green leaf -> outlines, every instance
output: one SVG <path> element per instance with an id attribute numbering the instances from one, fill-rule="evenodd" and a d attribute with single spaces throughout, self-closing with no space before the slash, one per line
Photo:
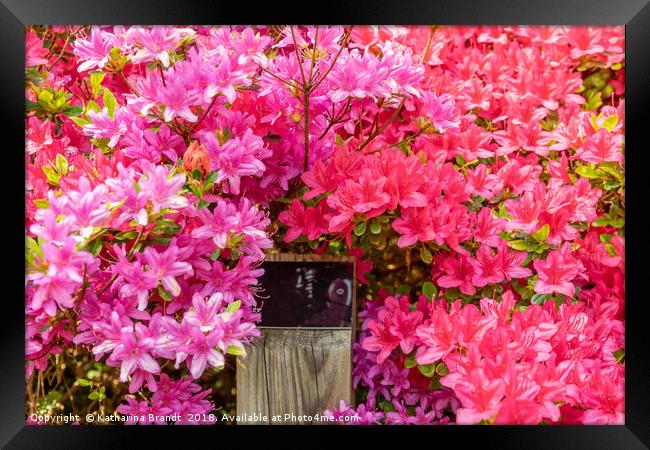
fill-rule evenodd
<path id="1" fill-rule="evenodd" d="M 153 232 L 168 235 L 172 235 L 177 233 L 181 229 L 180 225 L 172 220 L 168 219 L 159 219 L 156 224 L 155 229 L 154 227 Z"/>
<path id="2" fill-rule="evenodd" d="M 51 107 L 53 106 L 51 102 L 54 98 L 54 96 L 50 91 L 46 90 L 43 90 L 38 94 L 37 98 L 38 100 L 38 104 L 44 107 Z"/>
<path id="3" fill-rule="evenodd" d="M 423 246 L 420 250 L 420 257 L 422 261 L 426 264 L 430 264 L 432 262 L 433 258 L 432 254 L 426 246 Z"/>
<path id="4" fill-rule="evenodd" d="M 396 289 L 396 293 L 401 294 L 409 294 L 411 291 L 411 286 L 406 284 L 402 284 Z"/>
<path id="5" fill-rule="evenodd" d="M 542 305 L 547 300 L 548 296 L 547 294 L 534 294 L 531 298 L 531 303 L 533 304 Z"/>
<path id="6" fill-rule="evenodd" d="M 373 234 L 377 234 L 381 233 L 382 229 L 381 224 L 377 221 L 373 220 L 371 223 L 370 228 L 371 233 Z"/>
<path id="7" fill-rule="evenodd" d="M 192 171 L 192 178 L 194 178 L 196 180 L 201 180 L 202 178 L 202 172 L 197 168 Z"/>
<path id="8" fill-rule="evenodd" d="M 532 248 L 529 247 L 529 249 L 538 254 L 541 254 L 547 249 L 551 247 L 547 244 L 539 244 L 537 245 L 536 245 Z"/>
<path id="9" fill-rule="evenodd" d="M 354 227 L 354 234 L 357 236 L 361 236 L 365 234 L 366 228 L 366 222 L 364 221 L 360 222 Z"/>
<path id="10" fill-rule="evenodd" d="M 79 117 L 70 117 L 71 120 L 77 125 L 82 128 L 86 125 L 91 123 L 91 121 L 87 119 Z"/>
<path id="11" fill-rule="evenodd" d="M 600 242 L 610 242 L 611 238 L 615 235 L 609 234 L 602 234 L 598 236 L 600 237 L 599 238 Z"/>
<path id="12" fill-rule="evenodd" d="M 614 247 L 611 243 L 607 243 L 605 246 L 605 248 L 609 255 L 613 257 L 616 256 L 618 256 L 616 251 Z"/>
<path id="13" fill-rule="evenodd" d="M 42 109 L 38 103 L 29 100 L 25 100 L 26 110 L 29 111 L 33 111 L 40 110 Z"/>
<path id="14" fill-rule="evenodd" d="M 241 301 L 239 300 L 238 300 L 228 305 L 228 306 L 225 310 L 226 312 L 231 313 L 235 313 L 239 310 L 241 305 Z"/>
<path id="15" fill-rule="evenodd" d="M 505 202 L 501 202 L 499 205 L 498 213 L 493 211 L 493 215 L 496 217 L 506 217 L 504 218 L 512 219 L 512 218 L 505 208 Z"/>
<path id="16" fill-rule="evenodd" d="M 233 346 L 234 345 L 229 345 L 227 349 L 227 353 L 231 355 L 237 356 L 241 356 L 246 354 L 245 350 L 241 347 Z"/>
<path id="17" fill-rule="evenodd" d="M 60 174 L 62 175 L 66 175 L 68 170 L 68 162 L 66 158 L 61 154 L 57 154 L 56 156 L 55 163 L 55 167 Z"/>
<path id="18" fill-rule="evenodd" d="M 611 219 L 605 216 L 604 216 L 597 218 L 593 223 L 592 221 L 592 226 L 600 227 L 610 225 Z"/>
<path id="19" fill-rule="evenodd" d="M 211 254 L 210 257 L 211 260 L 215 260 L 219 258 L 221 250 L 221 249 L 217 247 Z"/>
<path id="20" fill-rule="evenodd" d="M 43 254 L 39 244 L 37 241 L 30 237 L 26 237 L 26 249 L 32 252 L 37 255 L 42 259 L 43 258 Z"/>
<path id="21" fill-rule="evenodd" d="M 614 115 L 607 117 L 603 122 L 603 127 L 604 127 L 610 132 L 612 132 L 615 127 L 617 126 L 618 122 L 618 116 L 619 115 L 615 114 Z"/>
<path id="22" fill-rule="evenodd" d="M 508 241 L 507 245 L 512 248 L 516 250 L 527 250 L 528 248 L 528 244 L 523 240 L 511 240 L 513 241 Z"/>
<path id="23" fill-rule="evenodd" d="M 206 188 L 208 188 L 212 186 L 216 181 L 219 175 L 218 171 L 214 171 L 216 172 L 211 172 L 206 178 L 205 182 Z"/>
<path id="24" fill-rule="evenodd" d="M 117 234 L 116 237 L 117 240 L 130 240 L 135 238 L 138 236 L 138 232 L 135 230 L 129 230 L 131 231 L 122 232 Z"/>
<path id="25" fill-rule="evenodd" d="M 427 281 L 423 284 L 422 288 L 422 292 L 430 301 L 433 297 L 434 298 L 438 291 L 436 286 L 432 283 L 428 281 Z"/>
<path id="26" fill-rule="evenodd" d="M 93 71 L 90 75 L 90 80 L 93 97 L 97 97 L 99 94 L 102 88 L 101 84 L 105 76 L 105 73 L 100 71 Z"/>
<path id="27" fill-rule="evenodd" d="M 621 363 L 624 361 L 625 355 L 625 350 L 622 348 L 613 352 L 613 355 L 616 359 L 617 363 Z"/>
<path id="28" fill-rule="evenodd" d="M 48 180 L 51 184 L 58 185 L 61 175 L 52 168 L 47 166 L 43 166 L 42 169 L 46 176 Z"/>
<path id="29" fill-rule="evenodd" d="M 435 371 L 439 376 L 443 376 L 448 374 L 449 373 L 449 369 L 448 368 L 444 362 L 440 362 L 436 367 Z"/>
<path id="30" fill-rule="evenodd" d="M 583 177 L 592 179 L 596 179 L 600 177 L 600 176 L 594 164 L 593 163 L 589 165 L 585 165 L 576 167 L 575 172 L 582 176 Z"/>
<path id="31" fill-rule="evenodd" d="M 378 245 L 379 244 L 385 240 L 385 236 L 378 234 L 372 234 L 372 233 L 368 235 L 368 239 L 370 243 L 374 245 Z"/>
<path id="32" fill-rule="evenodd" d="M 598 91 L 590 95 L 584 107 L 585 110 L 590 111 L 596 110 L 602 106 L 602 95 L 600 91 Z"/>
<path id="33" fill-rule="evenodd" d="M 95 391 L 92 391 L 88 396 L 89 399 L 94 400 L 98 399 L 100 395 L 99 392 Z"/>
<path id="34" fill-rule="evenodd" d="M 612 166 L 606 165 L 609 163 L 602 163 L 597 169 L 608 174 L 615 178 L 615 179 L 619 181 L 623 181 L 623 173 L 616 170 L 617 168 L 616 166 L 610 167 Z"/>
<path id="35" fill-rule="evenodd" d="M 170 301 L 172 300 L 172 296 L 161 286 L 158 286 L 158 292 L 161 297 L 166 301 Z"/>
<path id="36" fill-rule="evenodd" d="M 90 100 L 87 105 L 87 109 L 91 109 L 96 112 L 100 112 L 101 110 L 101 106 L 100 108 L 99 104 L 92 100 Z"/>
<path id="37" fill-rule="evenodd" d="M 84 379 L 78 379 L 77 381 L 80 386 L 91 386 L 92 384 L 92 382 L 88 380 Z"/>
<path id="38" fill-rule="evenodd" d="M 418 365 L 418 370 L 419 368 L 420 373 L 427 377 L 432 377 L 435 372 L 436 365 L 435 363 L 431 363 L 431 364 L 422 365 Z"/>
<path id="39" fill-rule="evenodd" d="M 118 105 L 117 101 L 115 97 L 111 91 L 105 87 L 103 95 L 103 101 L 104 105 L 107 109 L 110 117 L 113 118 L 114 112 Z"/>
<path id="40" fill-rule="evenodd" d="M 50 207 L 50 206 L 49 202 L 45 199 L 36 199 L 32 201 L 38 208 L 45 209 Z"/>
<path id="41" fill-rule="evenodd" d="M 620 228 L 624 227 L 625 223 L 625 219 L 621 217 L 620 217 L 610 221 L 611 226 L 615 227 L 616 228 Z"/>
<path id="42" fill-rule="evenodd" d="M 534 239 L 541 243 L 546 241 L 548 237 L 550 230 L 549 224 L 545 224 L 545 225 L 541 227 L 541 228 L 531 235 Z"/>
<path id="43" fill-rule="evenodd" d="M 418 364 L 417 363 L 415 359 L 414 354 L 411 354 L 407 356 L 404 361 L 404 367 L 409 369 L 414 367 Z"/>
<path id="44" fill-rule="evenodd" d="M 86 246 L 87 250 L 95 257 L 100 253 L 103 246 L 103 243 L 101 238 L 97 238 L 92 241 Z"/>
<path id="45" fill-rule="evenodd" d="M 459 289 L 455 287 L 451 288 L 446 289 L 445 293 L 445 297 L 449 300 L 454 300 L 460 297 L 461 293 Z"/>
<path id="46" fill-rule="evenodd" d="M 84 107 L 79 105 L 75 105 L 77 106 L 73 106 L 69 107 L 63 111 L 64 114 L 69 117 L 74 117 L 78 116 L 84 111 Z"/>

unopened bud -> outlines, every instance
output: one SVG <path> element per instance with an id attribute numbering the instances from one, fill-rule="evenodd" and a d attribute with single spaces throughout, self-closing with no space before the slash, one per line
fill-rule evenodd
<path id="1" fill-rule="evenodd" d="M 204 145 L 199 143 L 199 141 L 193 141 L 187 148 L 183 157 L 183 165 L 186 171 L 191 173 L 197 168 L 204 176 L 209 173 L 211 164 L 209 156 Z"/>

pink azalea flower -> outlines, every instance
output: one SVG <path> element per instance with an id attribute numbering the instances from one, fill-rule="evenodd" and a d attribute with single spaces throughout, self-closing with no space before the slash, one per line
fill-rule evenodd
<path id="1" fill-rule="evenodd" d="M 380 364 L 384 362 L 395 348 L 400 345 L 400 338 L 393 333 L 391 327 L 392 326 L 390 317 L 388 315 L 384 315 L 379 321 L 371 321 L 369 324 L 369 329 L 371 333 L 362 343 L 364 349 L 374 352 L 378 352 L 377 357 L 377 363 Z"/>
<path id="2" fill-rule="evenodd" d="M 49 53 L 47 49 L 43 45 L 43 41 L 33 32 L 29 31 L 26 35 L 26 67 L 30 67 L 49 63 L 47 57 Z"/>
<path id="3" fill-rule="evenodd" d="M 132 27 L 126 34 L 126 43 L 134 45 L 138 48 L 130 59 L 136 63 L 156 61 L 160 61 L 165 68 L 170 65 L 169 51 L 174 50 L 182 40 L 193 35 L 194 31 L 188 28 L 177 28 L 165 26 L 156 26 L 151 28 L 137 27 Z"/>
<path id="4" fill-rule="evenodd" d="M 561 293 L 569 297 L 573 297 L 575 288 L 572 281 L 579 274 L 583 267 L 581 263 L 571 255 L 571 244 L 567 242 L 558 250 L 550 252 L 545 260 L 535 260 L 533 264 L 539 278 L 535 285 L 534 291 L 539 294 L 550 294 L 554 292 Z"/>
<path id="5" fill-rule="evenodd" d="M 126 327 L 122 329 L 119 343 L 113 350 L 106 362 L 110 365 L 120 366 L 120 381 L 124 382 L 128 381 L 128 377 L 137 369 L 139 369 L 150 374 L 158 374 L 160 371 L 160 366 L 152 354 L 155 348 L 155 340 L 148 336 L 148 329 L 139 323 L 136 323 L 134 327 Z M 134 386 L 133 392 L 137 390 L 140 386 Z"/>
<path id="6" fill-rule="evenodd" d="M 469 295 L 473 295 L 477 292 L 473 283 L 474 269 L 467 256 L 462 254 L 455 256 L 449 256 L 444 258 L 439 266 L 445 274 L 439 277 L 436 282 L 439 286 L 444 288 L 459 287 L 462 293 Z"/>
<path id="7" fill-rule="evenodd" d="M 291 202 L 289 210 L 283 211 L 278 216 L 281 221 L 290 227 L 284 238 L 285 242 L 290 242 L 305 234 L 309 240 L 313 240 L 317 238 L 321 235 L 327 233 L 328 222 L 323 210 L 326 205 L 321 202 L 317 208 L 311 207 L 305 208 L 299 200 L 295 199 Z"/>
<path id="8" fill-rule="evenodd" d="M 397 242 L 397 246 L 404 247 L 412 245 L 419 241 L 426 242 L 433 240 L 436 236 L 431 220 L 430 213 L 428 208 L 405 208 L 402 214 L 402 218 L 396 219 L 392 225 L 394 230 L 401 235 Z"/>
<path id="9" fill-rule="evenodd" d="M 454 389 L 454 391 L 461 402 L 462 407 L 457 410 L 457 423 L 462 424 L 475 424 L 483 420 L 489 419 L 495 415 L 499 409 L 505 388 L 503 380 L 497 379 L 490 380 L 481 369 L 473 371 L 467 383 L 457 384 Z"/>
<path id="10" fill-rule="evenodd" d="M 27 275 L 27 279 L 35 284 L 36 290 L 29 305 L 32 310 L 36 311 L 42 308 L 49 316 L 55 316 L 57 309 L 72 308 L 76 302 L 72 294 L 83 283 L 83 267 L 95 264 L 91 254 L 85 251 L 76 251 L 74 238 L 67 238 L 60 246 L 47 242 L 41 244 L 42 257 L 36 261 L 37 270 L 33 271 Z"/>
<path id="11" fill-rule="evenodd" d="M 591 136 L 586 139 L 584 144 L 576 153 L 574 158 L 589 162 L 601 163 L 609 161 L 623 163 L 624 159 L 624 155 L 621 150 L 623 143 L 623 137 L 621 134 L 608 132 L 606 128 L 602 128 Z"/>
<path id="12" fill-rule="evenodd" d="M 458 111 L 456 109 L 453 97 L 447 94 L 443 94 L 439 96 L 432 92 L 428 91 L 422 94 L 422 104 L 425 115 L 438 132 L 444 132 L 448 130 L 458 130 L 460 122 Z"/>
<path id="13" fill-rule="evenodd" d="M 448 314 L 440 309 L 437 309 L 432 312 L 429 323 L 420 327 L 416 330 L 416 334 L 422 345 L 417 349 L 416 356 L 416 361 L 420 364 L 429 364 L 437 361 L 450 352 L 453 348 L 455 344 L 453 336 L 453 326 Z"/>
<path id="14" fill-rule="evenodd" d="M 115 46 L 119 46 L 119 41 L 114 34 L 103 31 L 97 26 L 93 26 L 91 30 L 90 36 L 78 37 L 74 42 L 73 53 L 82 61 L 77 68 L 78 72 L 83 72 L 95 68 L 102 69 L 108 61 L 111 49 Z"/>

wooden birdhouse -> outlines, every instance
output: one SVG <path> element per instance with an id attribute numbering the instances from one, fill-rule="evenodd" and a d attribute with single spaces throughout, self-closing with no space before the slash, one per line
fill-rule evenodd
<path id="1" fill-rule="evenodd" d="M 323 255 L 306 255 L 276 254 L 267 256 L 263 266 L 265 273 L 259 281 L 263 290 L 260 294 L 262 303 L 260 330 L 262 334 L 247 347 L 247 358 L 238 358 L 236 379 L 238 424 L 277 424 L 322 423 L 314 418 L 321 415 L 326 408 L 335 409 L 342 399 L 351 404 L 353 392 L 351 383 L 352 347 L 356 298 L 355 293 L 354 258 Z"/>

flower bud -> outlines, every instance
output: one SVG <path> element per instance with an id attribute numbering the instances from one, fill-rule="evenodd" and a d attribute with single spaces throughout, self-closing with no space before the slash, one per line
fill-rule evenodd
<path id="1" fill-rule="evenodd" d="M 183 157 L 183 166 L 190 174 L 197 168 L 204 176 L 209 173 L 211 164 L 209 156 L 203 144 L 199 144 L 199 141 L 193 141 L 187 148 Z"/>

